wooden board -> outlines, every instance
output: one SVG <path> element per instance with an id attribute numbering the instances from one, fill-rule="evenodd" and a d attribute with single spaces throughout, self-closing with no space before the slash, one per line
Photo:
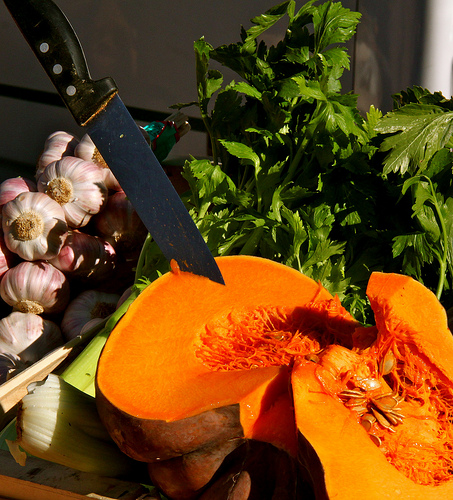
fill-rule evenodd
<path id="1" fill-rule="evenodd" d="M 0 499 L 5 498 L 9 500 L 78 500 L 90 498 L 101 500 L 157 500 L 159 497 L 150 493 L 147 488 L 137 483 L 86 473 L 33 457 L 28 457 L 25 466 L 20 466 L 7 451 L 0 450 Z"/>

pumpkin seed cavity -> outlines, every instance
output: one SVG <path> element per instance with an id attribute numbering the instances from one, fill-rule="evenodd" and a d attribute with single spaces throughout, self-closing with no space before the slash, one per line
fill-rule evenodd
<path id="1" fill-rule="evenodd" d="M 251 310 L 236 310 L 231 312 L 226 317 L 218 318 L 205 325 L 205 330 L 200 336 L 198 345 L 195 352 L 200 361 L 214 371 L 242 370 L 275 366 L 291 366 L 295 356 L 304 356 L 316 359 L 317 354 L 336 337 L 334 330 L 325 327 L 329 317 L 328 309 L 330 300 L 325 305 L 326 323 L 318 320 L 314 321 L 314 315 L 305 309 L 297 309 L 261 307 Z"/>
<path id="2" fill-rule="evenodd" d="M 316 322 L 308 315 L 306 310 L 262 307 L 251 310 L 236 310 L 207 324 L 199 337 L 195 352 L 200 361 L 214 371 L 241 370 L 275 366 L 291 366 L 295 357 L 301 356 L 330 370 L 339 387 L 344 387 L 336 395 L 350 411 L 393 466 L 416 483 L 423 485 L 437 485 L 450 480 L 453 472 L 453 392 L 414 344 L 410 344 L 393 336 L 382 343 L 379 335 L 368 347 L 349 349 L 339 345 L 342 334 L 341 321 L 332 328 L 332 320 L 337 316 L 330 300 L 319 305 Z M 325 321 L 319 321 L 319 311 L 324 312 Z"/>

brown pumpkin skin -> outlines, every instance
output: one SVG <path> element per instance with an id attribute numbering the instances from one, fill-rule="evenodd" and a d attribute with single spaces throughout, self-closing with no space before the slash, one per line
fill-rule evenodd
<path id="1" fill-rule="evenodd" d="M 319 365 L 300 359 L 295 363 L 292 375 L 296 419 L 299 431 L 299 459 L 309 473 L 318 500 L 349 500 L 353 498 L 364 500 L 400 499 L 409 500 L 445 500 L 453 498 L 453 478 L 451 469 L 440 479 L 436 479 L 443 470 L 440 459 L 420 464 L 423 482 L 418 481 L 418 474 L 413 466 L 399 463 L 396 451 L 387 458 L 386 453 L 394 442 L 404 448 L 414 449 L 414 455 L 421 454 L 416 460 L 423 461 L 424 450 L 436 449 L 436 440 L 443 439 L 444 433 L 423 432 L 423 425 L 429 425 L 431 416 L 422 412 L 428 407 L 419 403 L 423 395 L 418 394 L 427 379 L 429 383 L 428 392 L 434 394 L 436 386 L 430 387 L 431 381 L 436 381 L 444 387 L 445 400 L 440 404 L 442 413 L 452 406 L 450 395 L 453 390 L 453 338 L 447 326 L 446 313 L 434 295 L 419 283 L 409 277 L 394 274 L 372 273 L 367 291 L 375 316 L 377 337 L 370 346 L 357 353 L 357 357 L 379 353 L 375 346 L 390 346 L 396 350 L 405 348 L 406 359 L 396 361 L 394 370 L 383 377 L 397 391 L 396 379 L 404 383 L 403 399 L 399 404 L 403 405 L 405 416 L 398 425 L 393 426 L 393 433 L 380 427 L 382 442 L 378 447 L 359 421 L 357 413 L 346 407 L 338 396 L 333 385 L 326 384 L 321 374 Z M 404 375 L 408 363 L 413 363 L 421 369 L 416 383 L 396 376 L 400 372 Z M 451 419 L 445 431 L 451 436 Z M 410 468 L 412 479 L 404 471 L 404 467 Z M 422 430 L 420 434 L 409 434 L 418 429 Z M 416 412 L 413 418 L 410 412 L 415 408 Z M 450 446 L 446 441 L 447 456 Z M 393 458 L 398 466 L 391 464 Z M 409 436 L 409 441 L 401 441 Z"/>
<path id="2" fill-rule="evenodd" d="M 239 417 L 239 405 L 233 405 L 204 412 L 187 418 L 169 422 L 137 418 L 124 412 L 112 405 L 99 390 L 96 397 L 99 414 L 109 433 L 121 449 L 134 460 L 145 462 L 164 461 L 190 453 L 206 447 L 215 446 L 225 441 L 236 440 L 243 437 L 243 432 Z"/>
<path id="3" fill-rule="evenodd" d="M 226 286 L 221 285 L 188 273 L 179 273 L 177 269 L 155 281 L 137 299 L 109 337 L 99 362 L 96 379 L 96 390 L 99 413 L 111 436 L 125 453 L 137 460 L 147 462 L 152 481 L 170 498 L 179 500 L 202 499 L 274 500 L 310 498 L 310 490 L 297 467 L 297 434 L 290 383 L 291 371 L 284 361 L 260 368 L 223 370 L 217 371 L 197 358 L 201 332 L 224 327 L 228 318 L 239 321 L 260 306 L 276 312 L 272 324 L 279 322 L 280 313 L 307 330 L 306 338 L 311 342 L 301 353 L 311 354 L 311 344 L 320 347 L 338 337 L 345 344 L 352 345 L 352 336 L 357 324 L 319 284 L 288 267 L 256 257 L 237 256 L 217 258 Z M 291 365 L 292 354 L 286 358 Z"/>

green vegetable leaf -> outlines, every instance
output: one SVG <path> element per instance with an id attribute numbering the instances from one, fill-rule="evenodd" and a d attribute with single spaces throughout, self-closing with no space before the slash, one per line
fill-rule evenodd
<path id="1" fill-rule="evenodd" d="M 453 133 L 453 111 L 447 111 L 439 106 L 420 104 L 408 104 L 385 115 L 375 127 L 375 131 L 381 134 L 393 134 L 383 140 L 380 147 L 381 152 L 389 152 L 384 161 L 383 173 L 398 172 L 402 174 L 407 172 L 411 175 L 423 172 L 428 162 L 439 149 L 443 148 Z"/>

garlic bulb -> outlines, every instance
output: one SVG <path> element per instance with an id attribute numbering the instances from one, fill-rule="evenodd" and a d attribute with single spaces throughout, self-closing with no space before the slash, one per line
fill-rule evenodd
<path id="1" fill-rule="evenodd" d="M 13 312 L 0 320 L 0 353 L 8 353 L 16 356 L 25 364 L 29 365 L 37 361 L 52 350 L 60 346 L 64 343 L 60 328 L 57 324 L 49 320 L 46 320 L 36 314 L 19 312 Z"/>
<path id="2" fill-rule="evenodd" d="M 60 160 L 52 163 L 47 166 L 40 177 L 37 184 L 39 191 L 46 194 L 61 205 L 64 211 L 68 225 L 75 228 L 85 226 L 89 221 L 92 215 L 101 211 L 106 203 L 108 192 L 104 182 L 104 177 L 101 168 L 92 162 L 73 157 L 65 157 Z"/>
<path id="3" fill-rule="evenodd" d="M 85 290 L 70 302 L 65 311 L 61 324 L 61 329 L 66 339 L 69 340 L 80 334 L 85 325 L 95 319 L 101 319 L 105 318 L 114 312 L 120 296 L 119 294 L 114 294 L 106 293 L 94 290 Z M 94 326 L 92 322 L 90 326 Z"/>
<path id="4" fill-rule="evenodd" d="M 19 258 L 15 253 L 10 251 L 6 245 L 4 238 L 3 231 L 0 230 L 0 280 L 7 270 L 14 266 Z"/>
<path id="5" fill-rule="evenodd" d="M 97 233 L 111 243 L 116 252 L 127 259 L 135 259 L 140 252 L 145 239 L 147 235 L 147 230 L 124 191 L 119 191 L 109 196 L 105 210 L 94 218 L 94 223 Z"/>
<path id="6" fill-rule="evenodd" d="M 112 273 L 115 267 L 116 259 L 116 255 L 115 251 L 111 245 L 99 237 L 76 230 L 71 230 L 68 235 L 58 255 L 49 261 L 53 265 L 68 276 L 81 279 L 88 279 L 91 281 L 101 281 Z"/>
<path id="7" fill-rule="evenodd" d="M 35 174 L 35 179 L 39 178 L 45 168 L 51 163 L 59 160 L 64 156 L 73 156 L 75 148 L 79 141 L 76 137 L 64 131 L 56 131 L 47 137 L 44 145 L 44 149 L 38 160 L 36 173 Z"/>
<path id="8" fill-rule="evenodd" d="M 58 313 L 64 310 L 70 299 L 70 294 L 69 283 L 65 275 L 49 263 L 44 261 L 35 261 L 33 262 L 23 261 L 6 272 L 0 282 L 0 295 L 6 303 L 13 307 L 14 310 L 22 312 L 31 312 L 36 314 L 47 313 Z"/>
<path id="9" fill-rule="evenodd" d="M 42 193 L 36 192 L 23 192 L 3 206 L 2 213 L 2 227 L 7 248 L 17 254 L 23 259 L 28 261 L 53 258 L 58 254 L 65 240 L 68 230 L 64 211 L 58 203 Z"/>
<path id="10" fill-rule="evenodd" d="M 21 177 L 16 177 L 4 180 L 0 185 L 0 206 L 4 205 L 9 201 L 13 200 L 20 194 L 24 192 L 37 192 L 37 187 L 35 182 L 31 180 Z"/>
<path id="11" fill-rule="evenodd" d="M 102 168 L 102 172 L 104 176 L 104 183 L 108 189 L 116 191 L 121 190 L 121 188 L 117 180 L 88 134 L 85 134 L 77 146 L 74 152 L 75 156 L 84 160 L 93 162 Z"/>
<path id="12" fill-rule="evenodd" d="M 17 355 L 9 353 L 0 353 L 0 384 L 1 384 L 11 379 L 13 376 L 27 367 L 20 359 Z"/>

